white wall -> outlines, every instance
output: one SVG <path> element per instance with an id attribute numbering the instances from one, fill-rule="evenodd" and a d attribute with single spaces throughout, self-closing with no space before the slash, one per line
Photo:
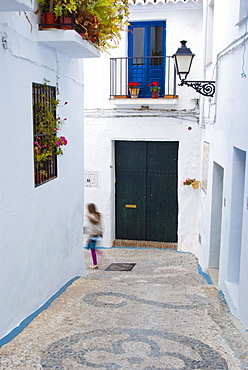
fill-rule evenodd
<path id="1" fill-rule="evenodd" d="M 1 237 L 0 248 L 1 257 L 0 262 L 0 338 L 6 335 L 26 317 L 37 309 L 73 277 L 85 274 L 82 231 L 83 217 L 83 86 L 83 65 L 81 60 L 72 59 L 45 46 L 37 45 L 37 25 L 36 16 L 31 12 L 27 15 L 33 26 L 32 33 L 24 13 L 0 13 L 0 35 L 7 34 L 8 49 L 0 48 L 1 79 L 0 92 L 1 97 L 0 112 L 1 116 L 0 155 L 1 159 L 0 170 L 1 175 L 0 198 L 0 233 Z M 61 132 L 68 140 L 68 145 L 64 151 L 64 155 L 58 158 L 58 177 L 36 188 L 34 186 L 33 149 L 32 86 L 32 82 L 44 83 L 44 77 L 52 85 L 59 84 L 61 105 L 67 100 L 68 105 L 59 108 L 59 116 L 68 118 Z"/>
<path id="2" fill-rule="evenodd" d="M 216 80 L 216 91 L 215 98 L 211 101 L 205 99 L 204 119 L 205 131 L 202 138 L 210 143 L 209 176 L 209 189 L 208 194 L 201 197 L 201 229 L 203 244 L 203 254 L 200 261 L 206 271 L 208 267 L 209 259 L 211 211 L 213 162 L 218 163 L 224 170 L 223 206 L 222 211 L 222 227 L 220 251 L 219 284 L 233 313 L 248 327 L 248 316 L 247 305 L 248 301 L 247 270 L 248 257 L 247 252 L 247 224 L 248 220 L 247 207 L 247 161 L 246 159 L 245 179 L 235 177 L 237 165 L 234 161 L 234 148 L 241 150 L 245 158 L 248 148 L 248 131 L 247 126 L 248 106 L 245 101 L 248 91 L 248 79 L 241 74 L 245 72 L 248 76 L 247 63 L 247 28 L 245 20 L 238 25 L 240 0 L 233 1 L 227 1 L 224 5 L 219 2 L 214 3 L 214 23 L 213 30 L 214 34 L 213 63 L 207 67 L 207 76 L 213 74 Z M 235 232 L 237 232 L 242 244 L 234 246 L 232 240 L 232 215 L 236 212 L 243 212 L 242 218 L 243 230 L 239 230 L 235 226 Z M 242 181 L 244 190 L 243 199 L 243 204 L 239 204 L 234 196 L 237 181 Z M 240 269 L 239 276 L 234 282 L 232 277 L 234 269 Z M 231 254 L 238 255 L 240 249 L 242 258 L 233 258 Z M 207 0 L 203 8 L 207 10 Z"/>
<path id="3" fill-rule="evenodd" d="M 114 162 L 114 140 L 166 141 L 179 141 L 178 195 L 179 207 L 179 227 L 178 234 L 180 250 L 186 250 L 198 254 L 199 252 L 198 236 L 197 231 L 198 226 L 197 217 L 197 211 L 200 194 L 200 189 L 195 190 L 190 186 L 183 186 L 183 182 L 187 177 L 199 178 L 200 175 L 199 170 L 200 166 L 198 153 L 200 149 L 201 131 L 197 122 L 195 115 L 186 113 L 179 115 L 167 112 L 163 114 L 159 111 L 143 113 L 142 116 L 138 113 L 128 116 L 123 112 L 118 111 L 114 113 L 108 110 L 108 115 L 106 111 L 103 118 L 100 113 L 91 118 L 89 111 L 85 117 L 85 170 L 91 170 L 98 171 L 98 187 L 89 188 L 85 186 L 85 199 L 86 203 L 92 202 L 97 204 L 99 211 L 103 213 L 104 227 L 104 234 L 103 245 L 110 246 L 114 236 L 114 211 L 115 207 L 114 196 L 115 163 Z"/>

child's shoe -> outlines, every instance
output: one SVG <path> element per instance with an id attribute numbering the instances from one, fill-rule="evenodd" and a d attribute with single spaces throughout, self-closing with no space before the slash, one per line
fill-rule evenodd
<path id="1" fill-rule="evenodd" d="M 89 267 L 92 269 L 98 269 L 98 265 L 93 265 Z"/>

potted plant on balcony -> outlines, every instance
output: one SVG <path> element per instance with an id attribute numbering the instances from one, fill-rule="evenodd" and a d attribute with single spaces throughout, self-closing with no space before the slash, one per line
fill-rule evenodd
<path id="1" fill-rule="evenodd" d="M 44 13 L 53 13 L 53 24 L 61 22 L 63 20 L 67 23 L 69 23 L 69 27 L 74 29 L 81 34 L 83 38 L 91 43 L 100 50 L 116 47 L 121 36 L 121 32 L 127 24 L 127 18 L 129 13 L 128 0 L 46 0 L 38 0 L 39 7 L 36 12 L 37 14 L 40 10 Z M 48 22 L 45 15 L 42 18 L 42 28 L 53 27 L 57 26 L 47 26 Z M 69 19 L 64 18 L 73 16 L 73 21 Z M 59 28 L 64 28 L 61 24 Z"/>
<path id="2" fill-rule="evenodd" d="M 159 88 L 158 83 L 159 82 L 155 81 L 150 84 L 147 85 L 150 87 L 150 91 L 152 92 L 152 98 L 158 98 L 159 96 L 160 86 Z"/>
<path id="3" fill-rule="evenodd" d="M 61 0 L 55 4 L 54 9 L 55 17 L 58 17 L 61 29 L 73 29 L 73 22 L 74 24 L 73 19 L 75 16 L 75 12 L 78 11 L 78 7 L 80 6 L 81 2 L 81 0 L 65 0 L 61 1 Z"/>
<path id="4" fill-rule="evenodd" d="M 129 82 L 128 85 L 129 90 L 131 98 L 138 98 L 138 93 L 139 95 L 140 88 L 138 88 L 139 83 L 137 82 Z"/>
<path id="5" fill-rule="evenodd" d="M 77 10 L 77 6 L 81 3 L 81 0 L 37 0 L 39 6 L 37 12 L 40 10 L 42 11 L 41 17 L 42 23 L 42 28 L 58 28 L 60 25 L 60 28 L 64 28 L 63 26 L 61 27 L 60 24 L 66 23 L 66 29 L 71 28 L 72 20 L 71 14 Z"/>
<path id="6" fill-rule="evenodd" d="M 36 15 L 40 10 L 42 11 L 41 16 L 41 20 L 43 30 L 44 29 L 58 28 L 56 25 L 54 10 L 54 0 L 37 0 L 39 6 L 36 12 Z"/>

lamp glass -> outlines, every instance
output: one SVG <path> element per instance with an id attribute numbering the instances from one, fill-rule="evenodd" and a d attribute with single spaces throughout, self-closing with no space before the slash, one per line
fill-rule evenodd
<path id="1" fill-rule="evenodd" d="M 181 80 L 185 80 L 187 76 L 190 71 L 192 61 L 195 55 L 191 52 L 191 51 L 186 45 L 187 41 L 183 40 L 182 42 L 181 40 L 181 45 L 173 56 L 175 59 L 176 69 L 179 76 Z"/>
<path id="2" fill-rule="evenodd" d="M 177 59 L 178 73 L 181 74 L 188 74 L 191 66 L 192 56 L 182 55 L 184 56 L 178 56 L 176 57 Z"/>

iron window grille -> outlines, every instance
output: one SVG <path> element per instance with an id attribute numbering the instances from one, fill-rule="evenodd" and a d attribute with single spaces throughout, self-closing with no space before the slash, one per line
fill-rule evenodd
<path id="1" fill-rule="evenodd" d="M 54 119 L 56 119 L 56 109 L 53 103 L 56 99 L 56 87 L 43 84 L 32 83 L 32 87 L 33 107 L 33 129 L 34 149 L 34 182 L 36 187 L 53 179 L 57 177 L 57 155 L 54 153 L 52 148 L 49 155 L 48 150 L 46 143 L 49 135 L 56 135 L 56 133 L 49 132 L 49 124 L 49 120 L 45 121 L 43 125 L 48 128 L 48 130 L 41 130 L 41 122 L 45 120 L 47 110 L 51 111 Z M 41 159 L 46 150 L 48 154 L 45 160 Z M 35 154 L 35 151 L 37 151 L 38 155 Z"/>

